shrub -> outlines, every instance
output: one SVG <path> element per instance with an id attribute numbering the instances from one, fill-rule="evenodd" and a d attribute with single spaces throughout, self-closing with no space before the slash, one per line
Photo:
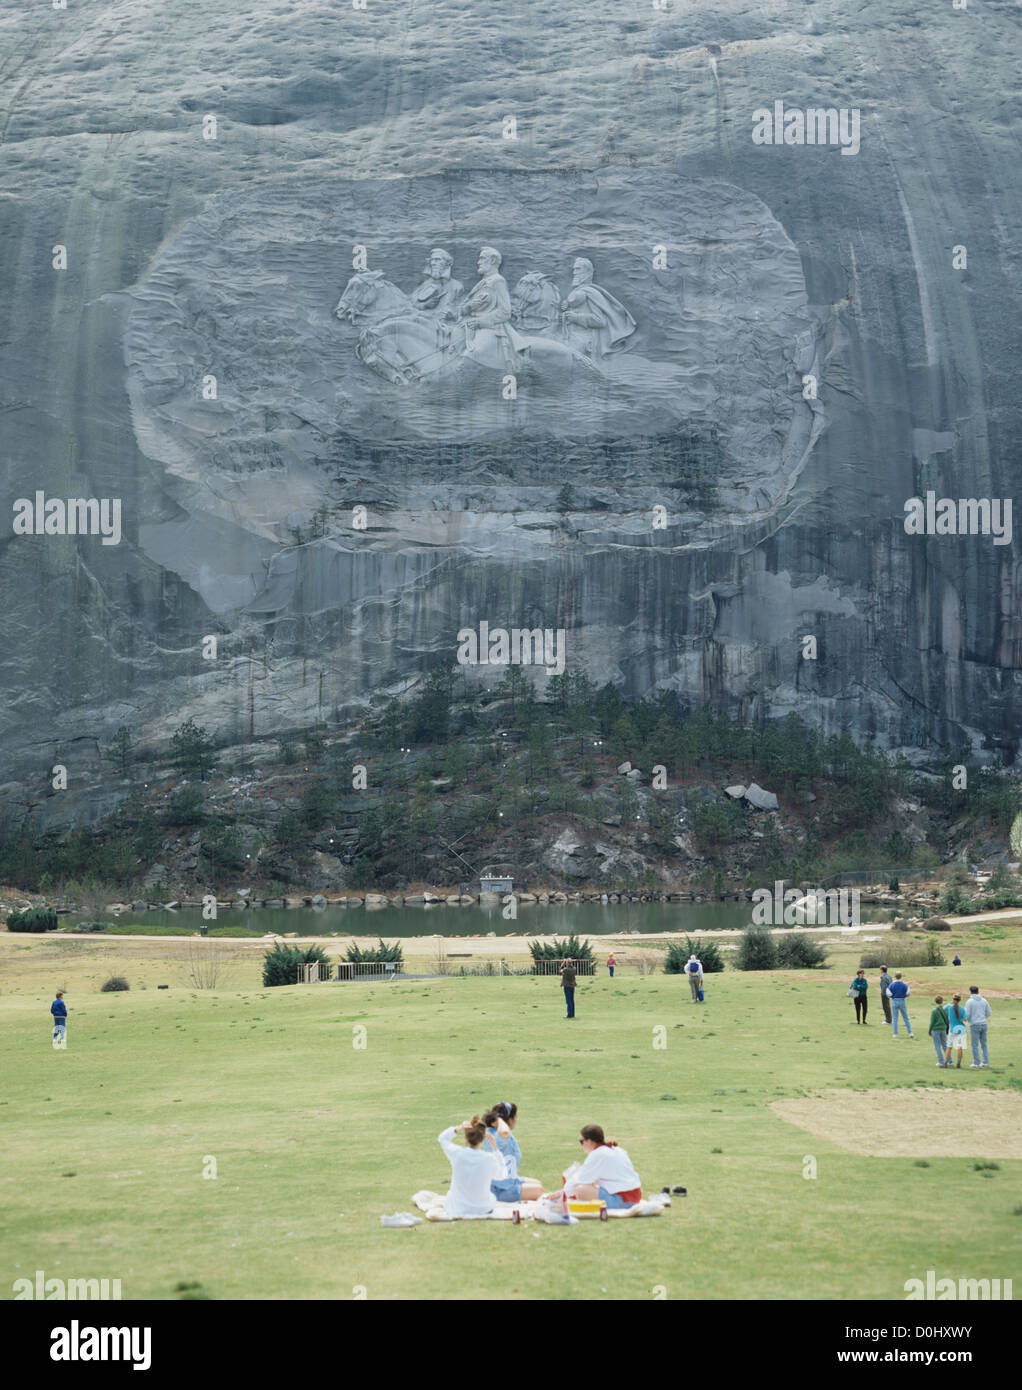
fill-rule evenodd
<path id="1" fill-rule="evenodd" d="M 128 991 L 130 987 L 127 981 L 123 977 L 115 976 L 110 976 L 101 987 L 101 992 L 117 992 Z"/>
<path id="2" fill-rule="evenodd" d="M 665 974 L 685 974 L 689 957 L 693 954 L 697 956 L 703 967 L 704 974 L 721 973 L 725 967 L 723 958 L 716 944 L 711 941 L 704 942 L 686 937 L 685 946 L 675 942 L 669 947 L 663 968 Z"/>
<path id="3" fill-rule="evenodd" d="M 185 787 L 174 793 L 169 799 L 163 814 L 164 823 L 171 826 L 183 826 L 199 824 L 204 820 L 203 794 L 200 788 Z"/>
<path id="4" fill-rule="evenodd" d="M 931 939 L 923 943 L 889 943 L 881 953 L 875 950 L 863 953 L 860 959 L 860 968 L 871 969 L 886 964 L 890 967 L 908 967 L 942 965 L 946 964 L 946 959 L 937 941 Z"/>
<path id="5" fill-rule="evenodd" d="M 743 932 L 736 960 L 736 967 L 741 970 L 768 970 L 776 968 L 778 963 L 777 947 L 769 931 L 762 928 L 750 927 Z"/>
<path id="6" fill-rule="evenodd" d="M 56 930 L 58 923 L 57 913 L 53 909 L 45 908 L 30 908 L 20 912 L 12 912 L 7 917 L 7 927 L 10 932 L 42 932 Z"/>
<path id="7" fill-rule="evenodd" d="M 368 859 L 361 857 L 355 861 L 350 870 L 348 877 L 348 884 L 351 888 L 364 891 L 373 887 L 377 880 L 377 872 L 373 863 Z"/>
<path id="8" fill-rule="evenodd" d="M 193 719 L 189 718 L 173 735 L 171 741 L 171 749 L 174 760 L 187 776 L 198 776 L 203 781 L 214 766 L 213 740 L 204 728 L 196 725 Z"/>
<path id="9" fill-rule="evenodd" d="M 580 942 L 576 935 L 572 934 L 566 939 L 556 938 L 549 943 L 530 942 L 530 951 L 533 962 L 532 974 L 547 973 L 551 972 L 539 969 L 540 965 L 549 962 L 558 964 L 565 959 L 570 959 L 576 962 L 576 969 L 578 974 L 590 974 L 594 973 L 593 949 L 588 939 Z"/>
<path id="10" fill-rule="evenodd" d="M 351 946 L 346 953 L 345 960 L 354 963 L 367 963 L 394 962 L 400 966 L 403 962 L 403 956 L 402 947 L 397 943 L 390 945 L 383 943 L 381 938 L 378 946 L 373 948 L 361 948 L 356 945 Z"/>
<path id="11" fill-rule="evenodd" d="M 828 953 L 820 943 L 810 936 L 799 933 L 782 936 L 777 945 L 778 964 L 785 968 L 812 968 L 823 966 L 826 962 Z"/>
<path id="12" fill-rule="evenodd" d="M 889 880 L 888 887 L 889 891 L 894 892 L 900 892 L 900 883 L 898 877 L 894 876 Z"/>
<path id="13" fill-rule="evenodd" d="M 289 947 L 278 944 L 265 953 L 263 967 L 263 987 L 273 987 L 283 985 L 293 985 L 298 983 L 301 965 L 317 962 L 328 962 L 328 957 L 321 947 L 315 946 L 307 948 Z"/>
<path id="14" fill-rule="evenodd" d="M 932 932 L 950 932 L 951 928 L 949 923 L 943 918 L 938 916 L 932 916 L 924 921 L 922 925 L 924 930 Z"/>
<path id="15" fill-rule="evenodd" d="M 959 913 L 967 906 L 967 897 L 961 885 L 957 882 L 948 885 L 944 890 L 939 899 L 939 908 L 942 913 Z"/>
<path id="16" fill-rule="evenodd" d="M 105 931 L 109 924 L 101 921 L 95 921 L 76 924 L 72 930 L 76 933 L 92 933 Z"/>
<path id="17" fill-rule="evenodd" d="M 1012 887 L 1013 879 L 1005 861 L 997 861 L 992 871 L 986 886 L 988 891 L 994 892 Z"/>

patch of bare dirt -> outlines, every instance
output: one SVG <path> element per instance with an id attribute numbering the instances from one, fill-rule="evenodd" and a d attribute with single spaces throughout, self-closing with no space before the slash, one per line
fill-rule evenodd
<path id="1" fill-rule="evenodd" d="M 847 1151 L 878 1157 L 903 1157 L 1022 1158 L 1022 1096 L 984 1088 L 934 1087 L 865 1091 L 828 1090 L 814 1097 L 784 1099 L 771 1102 L 771 1108 L 784 1120 Z"/>

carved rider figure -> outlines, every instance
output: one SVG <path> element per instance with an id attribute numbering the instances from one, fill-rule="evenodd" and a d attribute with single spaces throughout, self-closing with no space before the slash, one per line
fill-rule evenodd
<path id="1" fill-rule="evenodd" d="M 606 291 L 592 283 L 594 271 L 593 263 L 585 257 L 574 260 L 572 286 L 561 307 L 564 340 L 591 358 L 605 356 L 632 334 L 636 328 L 635 320 L 619 301 Z"/>
<path id="2" fill-rule="evenodd" d="M 496 367 L 513 366 L 517 359 L 517 353 L 528 345 L 511 324 L 511 299 L 506 282 L 499 272 L 502 256 L 493 247 L 483 247 L 479 254 L 477 268 L 480 278 L 457 307 L 459 321 L 466 331 L 465 355 L 487 366 Z"/>
<path id="3" fill-rule="evenodd" d="M 410 295 L 411 304 L 421 311 L 439 317 L 454 310 L 463 293 L 463 284 L 452 277 L 453 258 L 446 250 L 436 248 L 431 251 L 424 271 L 426 278 Z"/>

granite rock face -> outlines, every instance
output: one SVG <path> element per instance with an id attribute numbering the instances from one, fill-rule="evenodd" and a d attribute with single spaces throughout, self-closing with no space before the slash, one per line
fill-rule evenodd
<path id="1" fill-rule="evenodd" d="M 910 0 L 852 11 L 832 0 L 783 8 L 714 2 L 695 13 L 608 1 L 481 7 L 469 0 L 329 10 L 256 1 L 239 14 L 173 0 L 160 8 L 8 10 L 0 35 L 12 71 L 3 98 L 0 228 L 5 306 L 0 365 L 4 515 L 21 497 L 120 499 L 124 538 L 1 533 L 0 782 L 38 785 L 53 762 L 90 770 L 118 724 L 157 747 L 186 716 L 235 741 L 342 718 L 455 654 L 459 629 L 499 625 L 564 631 L 568 662 L 637 696 L 665 686 L 750 716 L 787 714 L 901 747 L 967 743 L 988 758 L 1016 753 L 1022 636 L 1019 549 L 984 536 L 906 536 L 903 504 L 914 495 L 1011 498 L 1018 475 L 1022 191 L 1011 102 L 1017 23 L 1005 5 L 919 16 Z M 366 324 L 400 349 L 434 330 L 402 309 L 436 246 L 469 292 L 482 246 L 495 247 L 529 348 L 503 358 L 439 353 L 444 368 L 390 381 L 367 364 Z M 605 351 L 573 352 L 520 308 L 527 289 L 567 303 L 578 257 L 590 261 L 594 282 L 634 325 Z M 754 114 L 775 104 L 860 111 L 860 148 L 753 143 Z M 353 275 L 386 280 L 396 312 L 352 323 L 334 312 Z"/>

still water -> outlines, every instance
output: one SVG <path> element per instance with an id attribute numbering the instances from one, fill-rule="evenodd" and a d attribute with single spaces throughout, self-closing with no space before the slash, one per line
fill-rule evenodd
<path id="1" fill-rule="evenodd" d="M 357 908 L 220 910 L 215 923 L 205 922 L 199 909 L 122 914 L 119 921 L 188 933 L 204 927 L 242 927 L 257 937 L 267 933 L 297 933 L 301 936 L 329 935 L 332 931 L 347 936 L 396 939 L 430 935 L 457 936 L 532 934 L 596 936 L 632 932 L 651 934 L 682 931 L 693 934 L 714 930 L 737 930 L 751 924 L 752 903 L 732 902 L 533 905 L 519 905 L 517 921 L 504 920 L 500 907 L 407 907 Z M 864 905 L 861 920 L 868 921 L 870 914 Z M 76 913 L 70 923 L 87 919 Z"/>

